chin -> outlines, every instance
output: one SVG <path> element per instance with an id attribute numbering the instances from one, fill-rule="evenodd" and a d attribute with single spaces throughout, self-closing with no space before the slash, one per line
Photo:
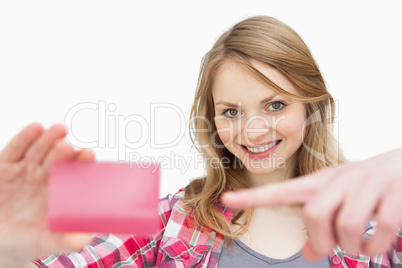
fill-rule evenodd
<path id="1" fill-rule="evenodd" d="M 263 160 L 257 159 L 251 159 L 247 157 L 245 157 L 245 161 L 241 161 L 244 166 L 250 173 L 255 174 L 268 174 L 274 172 L 275 170 L 282 169 L 286 168 L 286 162 L 285 158 L 279 157 L 272 157 L 261 159 Z"/>
<path id="2" fill-rule="evenodd" d="M 276 168 L 250 168 L 246 167 L 247 171 L 252 174 L 255 175 L 266 175 L 271 173 L 275 171 L 276 170 L 278 169 Z"/>

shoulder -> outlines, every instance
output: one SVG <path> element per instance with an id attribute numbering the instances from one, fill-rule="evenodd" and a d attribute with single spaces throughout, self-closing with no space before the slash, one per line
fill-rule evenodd
<path id="1" fill-rule="evenodd" d="M 159 199 L 159 208 L 163 211 L 171 210 L 176 204 L 183 204 L 184 202 L 184 189 L 180 189 L 180 190 L 173 194 L 168 194 L 168 195 L 164 197 Z"/>
<path id="2" fill-rule="evenodd" d="M 186 214 L 188 213 L 188 209 L 184 201 L 184 191 L 185 190 L 181 189 L 179 191 L 173 194 L 168 195 L 163 198 L 159 199 L 159 208 L 158 206 L 159 213 L 162 223 L 162 227 L 166 227 L 166 226 L 172 215 L 172 213 L 176 215 L 179 214 Z"/>
<path id="3" fill-rule="evenodd" d="M 203 186 L 205 182 L 205 178 L 198 178 L 191 181 L 188 185 L 183 188 L 179 189 L 176 193 L 167 195 L 166 197 L 160 199 L 159 204 L 160 210 L 164 211 L 168 211 L 174 209 L 174 208 L 178 209 L 182 212 L 187 211 L 187 212 L 191 211 L 190 207 L 187 204 L 186 200 L 188 200 L 199 195 L 201 193 Z"/>

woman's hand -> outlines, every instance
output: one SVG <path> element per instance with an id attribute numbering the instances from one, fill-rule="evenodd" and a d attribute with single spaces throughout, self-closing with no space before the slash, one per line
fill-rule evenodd
<path id="1" fill-rule="evenodd" d="M 14 137 L 11 141 L 0 153 L 0 267 L 21 267 L 28 261 L 62 251 L 75 251 L 80 250 L 82 246 L 90 242 L 90 234 L 58 234 L 49 232 L 47 224 L 47 207 L 49 170 L 53 160 L 75 160 L 90 161 L 94 160 L 93 152 L 86 150 L 74 151 L 73 147 L 63 141 L 66 134 L 64 125 L 55 125 L 45 131 L 40 124 L 31 124 Z"/>
<path id="2" fill-rule="evenodd" d="M 309 242 L 305 245 L 304 253 L 307 258 L 314 259 L 328 255 L 337 244 L 345 251 L 352 254 L 357 252 L 371 256 L 381 254 L 387 251 L 396 237 L 395 233 L 402 225 L 402 149 L 397 149 L 363 161 L 342 165 L 336 168 L 328 168 L 311 175 L 281 183 L 269 185 L 253 189 L 224 194 L 222 200 L 228 207 L 237 208 L 304 204 L 304 215 L 309 235 Z M 366 242 L 362 239 L 366 224 L 374 218 L 378 223 L 376 233 L 370 241 Z"/>

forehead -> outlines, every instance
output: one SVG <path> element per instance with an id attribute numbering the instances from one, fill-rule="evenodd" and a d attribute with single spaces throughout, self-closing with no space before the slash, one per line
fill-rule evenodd
<path id="1" fill-rule="evenodd" d="M 212 92 L 215 103 L 219 99 L 237 101 L 239 97 L 245 97 L 245 93 L 249 97 L 263 98 L 277 93 L 267 84 L 263 82 L 259 79 L 242 65 L 231 60 L 225 60 L 222 65 L 218 69 L 213 82 Z M 258 61 L 252 61 L 253 66 L 278 86 L 287 91 L 298 96 L 298 92 L 294 85 L 279 71 L 273 67 Z"/>

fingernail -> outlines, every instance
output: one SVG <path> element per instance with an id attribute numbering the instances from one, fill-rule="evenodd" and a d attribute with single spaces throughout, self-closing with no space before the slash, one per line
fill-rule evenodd
<path id="1" fill-rule="evenodd" d="M 225 192 L 222 196 L 222 199 L 221 200 L 225 203 L 226 201 L 230 201 L 229 202 L 233 200 L 234 200 L 235 194 L 228 192 L 226 194 Z"/>

